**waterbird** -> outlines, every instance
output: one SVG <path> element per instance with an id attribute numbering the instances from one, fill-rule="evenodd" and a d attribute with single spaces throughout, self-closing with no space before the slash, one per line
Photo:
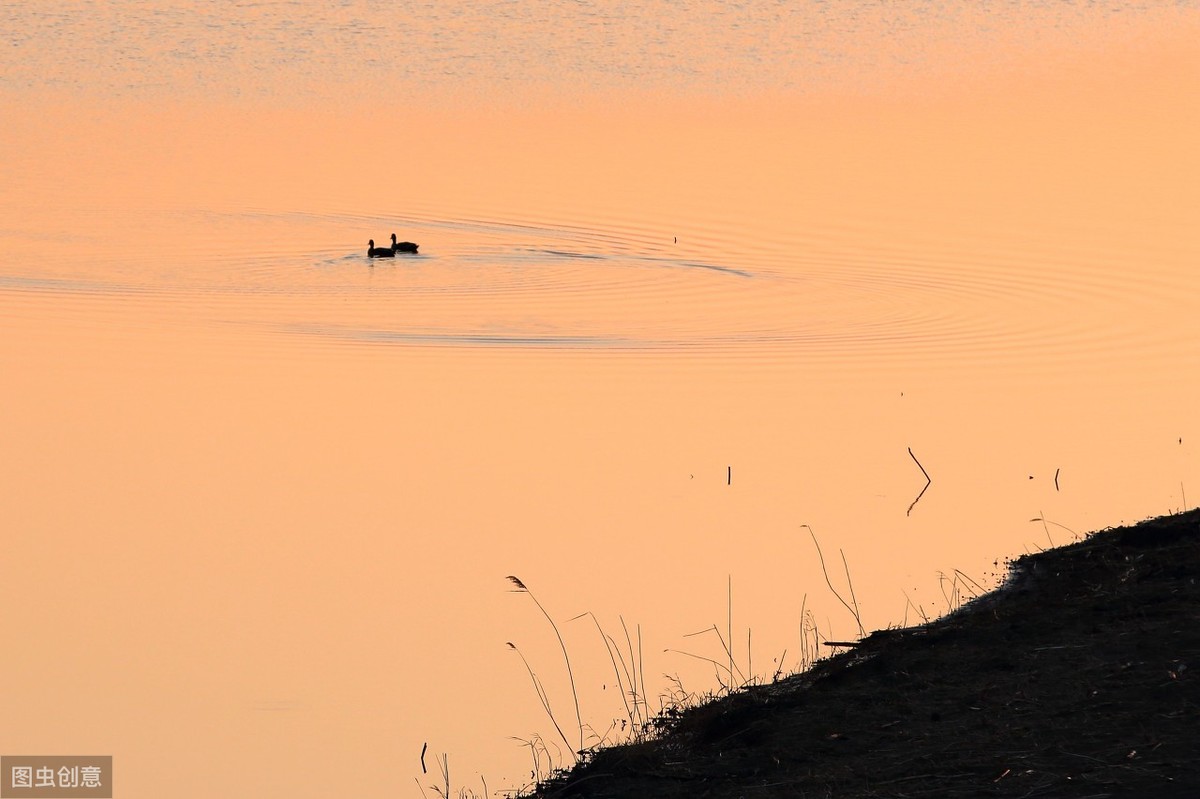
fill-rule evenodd
<path id="1" fill-rule="evenodd" d="M 418 252 L 418 246 L 416 243 L 405 241 L 401 242 L 397 242 L 396 234 L 392 233 L 391 236 L 393 253 L 399 252 L 415 254 Z"/>
<path id="2" fill-rule="evenodd" d="M 394 257 L 394 250 L 389 248 L 384 247 L 376 248 L 373 239 L 369 240 L 368 257 L 372 258 L 379 257 Z"/>

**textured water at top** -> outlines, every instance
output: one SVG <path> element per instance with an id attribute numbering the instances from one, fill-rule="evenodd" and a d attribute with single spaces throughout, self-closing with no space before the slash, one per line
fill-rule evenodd
<path id="1" fill-rule="evenodd" d="M 319 3 L 296 0 L 212 4 L 51 0 L 37 3 L 9 2 L 0 7 L 0 25 L 6 46 L 0 56 L 0 87 L 25 90 L 46 88 L 137 97 L 214 94 L 260 100 L 346 94 L 404 105 L 406 89 L 503 93 L 531 85 L 571 92 L 655 88 L 725 95 L 760 88 L 794 90 L 855 85 L 864 77 L 875 82 L 894 72 L 952 75 L 956 70 L 946 55 L 975 64 L 997 58 L 1009 59 L 1105 26 L 1118 27 L 1139 16 L 1195 11 L 1195 2 L 1182 0 L 1169 9 L 1118 0 L 1082 3 L 1007 1 L 982 5 L 924 0 L 903 4 L 846 0 L 816 0 L 812 2 L 614 3 L 590 2 L 373 2 L 365 0 Z"/>

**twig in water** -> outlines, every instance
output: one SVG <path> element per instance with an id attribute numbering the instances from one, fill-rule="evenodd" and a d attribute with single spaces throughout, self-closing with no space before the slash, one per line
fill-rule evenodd
<path id="1" fill-rule="evenodd" d="M 927 482 L 931 482 L 931 479 L 927 472 L 917 458 L 911 449 L 911 447 L 907 448 L 908 453 L 921 470 L 923 474 L 926 478 Z"/>
<path id="2" fill-rule="evenodd" d="M 425 756 L 427 749 L 428 744 L 425 742 L 423 744 L 420 756 L 420 761 L 423 774 L 427 773 L 427 768 L 425 762 Z"/>
<path id="3" fill-rule="evenodd" d="M 1058 480 L 1060 469 L 1056 468 L 1054 480 L 1056 491 L 1059 491 L 1059 484 Z"/>
<path id="4" fill-rule="evenodd" d="M 932 482 L 929 475 L 910 448 L 908 448 L 908 453 L 921 470 L 927 481 L 925 485 L 906 511 L 906 516 L 911 515 L 911 511 L 923 496 L 928 489 Z"/>

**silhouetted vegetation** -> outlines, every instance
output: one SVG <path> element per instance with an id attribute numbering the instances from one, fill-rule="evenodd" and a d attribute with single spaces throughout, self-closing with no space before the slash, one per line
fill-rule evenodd
<path id="1" fill-rule="evenodd" d="M 543 780 L 530 795 L 545 799 L 573 797 L 1035 797 L 1200 796 L 1200 578 L 1200 511 L 1194 511 L 1096 533 L 1077 543 L 1018 558 L 1002 588 L 977 597 L 949 616 L 916 627 L 881 631 L 800 673 L 765 685 L 746 684 L 700 703 L 681 700 L 649 720 L 631 705 L 626 711 L 641 730 L 629 743 L 590 750 L 569 770 Z M 629 664 L 613 655 L 616 642 L 601 631 L 624 686 L 638 685 Z M 970 579 L 955 573 L 953 593 Z M 730 657 L 730 689 L 736 671 Z"/>

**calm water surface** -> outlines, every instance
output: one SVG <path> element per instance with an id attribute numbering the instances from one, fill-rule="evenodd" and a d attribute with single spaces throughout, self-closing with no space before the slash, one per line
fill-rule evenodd
<path id="1" fill-rule="evenodd" d="M 806 526 L 815 531 L 832 563 L 844 552 L 868 629 L 945 611 L 955 568 L 990 587 L 1008 557 L 1094 529 L 1195 505 L 1200 297 L 1200 157 L 1197 152 L 1200 11 L 1196 4 L 1078 3 L 644 3 L 312 3 L 299 0 L 228 5 L 47 2 L 0 4 L 0 321 L 0 500 L 5 548 L 0 583 L 6 614 L 0 752 L 112 753 L 122 796 L 294 795 L 419 795 L 421 744 L 449 755 L 455 790 L 521 786 L 533 766 L 523 740 L 556 738 L 511 641 L 536 669 L 569 736 L 578 728 L 556 638 L 535 606 L 503 579 L 517 574 L 559 622 L 569 648 L 590 743 L 625 713 L 591 611 L 610 634 L 640 631 L 651 706 L 679 680 L 689 692 L 716 688 L 711 659 L 727 657 L 709 627 L 732 628 L 740 668 L 762 675 L 797 665 L 802 605 L 828 637 L 854 636 L 858 627 L 827 589 Z M 421 244 L 420 256 L 371 262 L 365 247 L 395 234 Z"/>

